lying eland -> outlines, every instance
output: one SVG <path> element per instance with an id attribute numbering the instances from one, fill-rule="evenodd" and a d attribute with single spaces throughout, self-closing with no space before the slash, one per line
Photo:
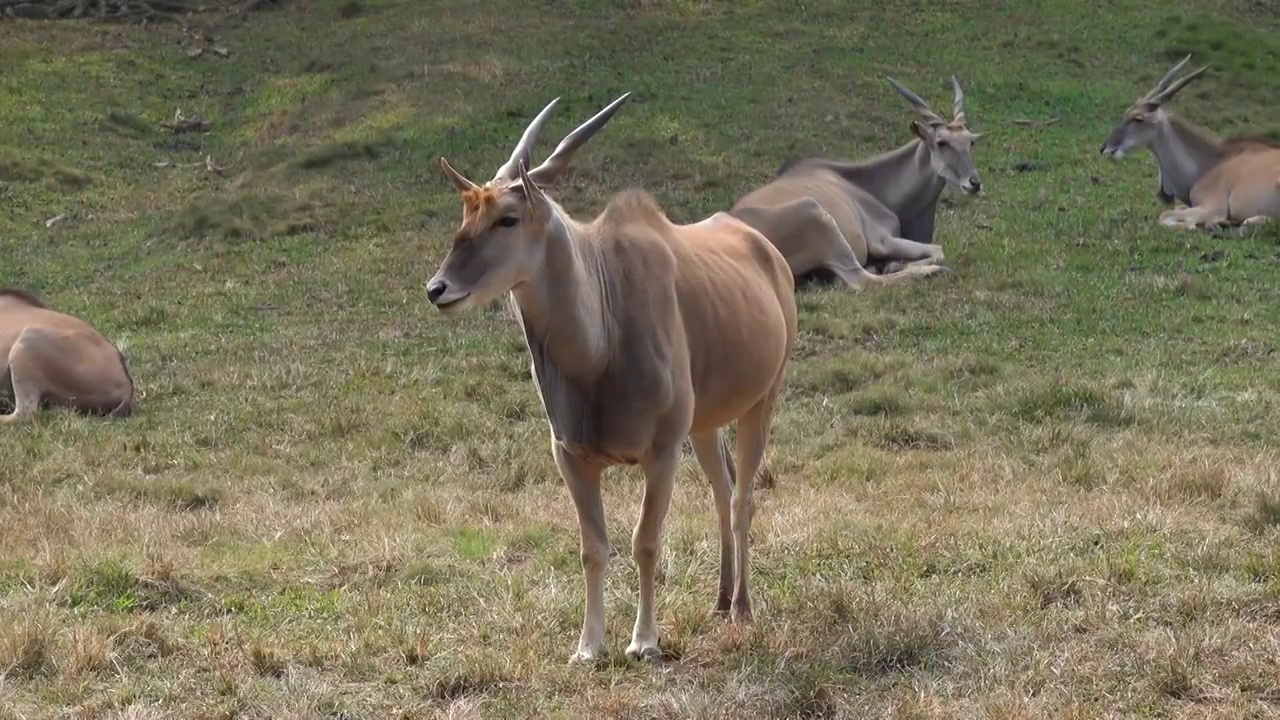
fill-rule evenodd
<path id="1" fill-rule="evenodd" d="M 575 152 L 615 114 L 628 92 L 565 137 L 546 161 L 529 171 L 532 149 L 558 98 L 546 106 L 525 130 L 510 158 L 483 187 L 465 178 L 441 158 L 441 168 L 462 195 L 463 217 L 448 254 L 427 287 L 428 300 L 445 314 L 479 306 L 508 292 L 532 359 L 532 370 L 551 429 L 553 458 L 574 502 L 580 523 L 586 611 L 574 662 L 596 661 L 605 655 L 604 580 L 609 551 L 600 486 L 602 470 L 618 464 L 639 464 L 646 479 L 641 511 L 631 542 L 641 591 L 628 657 L 660 657 L 655 611 L 655 584 L 661 534 L 685 437 L 690 437 L 697 460 L 710 482 L 719 520 L 721 561 L 715 613 L 749 621 L 752 611 L 748 588 L 748 534 L 754 510 L 753 483 L 762 462 L 797 326 L 793 278 L 782 255 L 758 232 L 724 212 L 690 225 L 672 224 L 650 195 L 636 189 L 620 193 L 590 222 L 577 221 L 539 186 L 554 181 L 566 168 Z M 719 429 L 738 420 L 737 471 Z"/>
<path id="2" fill-rule="evenodd" d="M 897 284 L 944 271 L 942 248 L 932 243 L 938 199 L 948 182 L 969 195 L 980 191 L 982 184 L 973 164 L 971 149 L 981 135 L 968 130 L 964 110 L 964 93 L 953 75 L 954 100 L 952 121 L 944 120 L 917 95 L 889 77 L 891 87 L 908 100 L 921 118 L 910 125 L 915 138 L 897 149 L 864 161 L 850 162 L 814 157 L 792 160 L 783 165 L 774 180 L 739 199 L 730 212 L 765 235 L 781 251 L 796 277 L 821 268 L 831 272 L 851 287 Z M 864 269 L 870 261 L 907 267 L 878 277 Z"/>
<path id="3" fill-rule="evenodd" d="M 1242 137 L 1223 142 L 1165 109 L 1165 105 L 1181 90 L 1209 69 L 1208 65 L 1179 78 L 1175 77 L 1191 58 L 1189 54 L 1165 74 L 1156 86 L 1140 98 L 1127 110 L 1100 149 L 1102 156 L 1117 159 L 1134 150 L 1149 147 L 1155 156 L 1159 170 L 1159 199 L 1168 206 L 1178 200 L 1189 207 L 1162 211 L 1159 221 L 1162 225 L 1187 229 L 1259 224 L 1280 216 L 1280 144 L 1264 138 Z"/>
<path id="4" fill-rule="evenodd" d="M 20 290 L 0 289 L 0 405 L 13 407 L 9 415 L 0 415 L 0 424 L 12 424 L 31 417 L 43 405 L 57 406 L 97 415 L 127 416 L 132 412 L 134 385 L 123 356 L 116 347 L 80 318 L 48 308 L 38 297 Z"/>

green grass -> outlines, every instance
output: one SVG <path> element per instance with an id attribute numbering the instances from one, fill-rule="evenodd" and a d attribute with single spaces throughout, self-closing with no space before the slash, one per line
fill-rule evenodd
<path id="1" fill-rule="evenodd" d="M 1151 155 L 1104 163 L 1096 149 L 1124 109 L 1186 51 L 1216 68 L 1177 99 L 1175 110 L 1221 134 L 1276 131 L 1280 21 L 1255 0 L 1163 4 L 1062 0 L 1021 3 L 657 2 L 486 3 L 318 0 L 238 18 L 206 14 L 192 20 L 231 51 L 188 59 L 181 28 L 0 21 L 0 284 L 24 287 L 89 320 L 124 348 L 142 394 L 137 417 L 114 423 L 51 412 L 0 437 L 0 715 L 107 717 L 712 717 L 1095 717 L 1233 717 L 1277 712 L 1280 581 L 1280 373 L 1276 373 L 1280 227 L 1241 236 L 1175 233 L 1160 228 Z M 569 128 L 626 90 L 634 95 L 553 192 L 572 212 L 588 217 L 624 187 L 645 186 L 679 222 L 721 211 L 795 155 L 865 156 L 907 141 L 910 110 L 882 78 L 889 73 L 943 108 L 953 71 L 964 83 L 985 195 L 944 198 L 937 231 L 955 275 L 896 290 L 855 295 L 821 285 L 800 291 L 801 328 L 752 533 L 757 623 L 731 626 L 710 619 L 718 552 L 710 495 L 691 458 L 682 469 L 661 560 L 659 621 L 670 660 L 655 669 L 622 658 L 637 599 L 629 542 L 641 495 L 636 470 L 614 470 L 605 482 L 613 556 L 606 597 L 611 664 L 594 672 L 566 666 L 582 615 L 577 520 L 554 467 L 522 340 L 503 304 L 446 322 L 425 301 L 423 286 L 442 258 L 461 210 L 436 161 L 486 179 L 547 100 L 563 96 L 539 157 Z M 211 132 L 174 134 L 160 126 L 178 112 L 210 120 Z"/>

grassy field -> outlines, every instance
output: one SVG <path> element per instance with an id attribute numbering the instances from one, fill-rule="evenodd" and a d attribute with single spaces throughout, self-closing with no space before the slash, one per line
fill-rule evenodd
<path id="1" fill-rule="evenodd" d="M 0 285 L 25 287 L 88 319 L 124 348 L 143 395 L 136 418 L 113 423 L 56 412 L 0 434 L 0 718 L 625 717 L 1259 717 L 1280 715 L 1280 301 L 1280 230 L 1210 236 L 1159 229 L 1155 165 L 1150 153 L 1106 163 L 1096 150 L 1124 109 L 1187 51 L 1216 68 L 1180 96 L 1174 110 L 1221 133 L 1277 130 L 1280 20 L 1262 0 L 958 2 L 793 3 L 302 0 L 243 18 L 199 15 L 192 30 L 0 20 Z M 567 666 L 582 615 L 577 520 L 555 469 L 523 342 L 504 303 L 447 322 L 426 303 L 424 290 L 461 215 L 457 196 L 437 168 L 441 154 L 468 176 L 487 179 L 547 100 L 563 95 L 540 158 L 564 132 L 625 90 L 635 94 L 554 192 L 572 212 L 588 215 L 625 187 L 645 186 L 679 222 L 725 209 L 794 155 L 864 156 L 908 141 L 911 111 L 882 78 L 889 73 L 943 109 L 953 71 L 965 85 L 985 195 L 945 197 L 937 232 L 955 274 L 900 290 L 854 294 L 822 285 L 800 291 L 801 335 L 778 419 L 752 540 L 757 623 L 740 627 L 711 620 L 718 548 L 709 490 L 689 457 L 668 519 L 658 613 L 668 660 L 654 667 L 623 658 L 637 599 L 629 543 L 641 489 L 636 470 L 611 471 L 605 495 L 614 556 L 606 593 L 611 664 L 595 671 Z M 211 132 L 175 134 L 161 127 L 178 113 L 208 119 Z"/>

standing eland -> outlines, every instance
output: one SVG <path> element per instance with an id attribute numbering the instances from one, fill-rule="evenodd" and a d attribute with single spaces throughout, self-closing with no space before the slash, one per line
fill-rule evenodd
<path id="1" fill-rule="evenodd" d="M 616 113 L 628 92 L 565 137 L 545 161 L 529 171 L 533 147 L 558 98 L 547 105 L 526 129 L 509 159 L 483 187 L 467 179 L 441 158 L 442 170 L 462 195 L 463 217 L 448 254 L 427 287 L 428 300 L 445 314 L 482 305 L 508 292 L 532 359 L 532 370 L 550 426 L 553 458 L 574 502 L 580 525 L 586 611 L 578 647 L 569 662 L 594 662 L 605 657 L 604 581 L 609 550 L 600 485 L 604 469 L 619 464 L 640 465 L 646 479 L 642 505 L 631 543 L 639 577 L 640 598 L 628 657 L 661 658 L 655 612 L 655 582 L 662 530 L 685 437 L 690 438 L 698 462 L 710 482 L 719 522 L 721 554 L 716 614 L 750 621 L 748 535 L 754 509 L 753 484 L 762 462 L 797 327 L 794 281 L 784 259 L 763 235 L 724 212 L 687 226 L 672 223 L 650 195 L 637 189 L 620 193 L 590 222 L 577 221 L 539 186 L 561 176 L 576 151 Z M 736 473 L 720 428 L 738 420 Z"/>
<path id="2" fill-rule="evenodd" d="M 812 156 L 784 163 L 773 181 L 747 194 L 734 205 L 730 213 L 763 233 L 781 251 L 796 277 L 823 268 L 856 290 L 871 285 L 892 285 L 947 271 L 940 263 L 944 254 L 940 246 L 932 244 L 938 199 L 948 182 L 970 195 L 979 192 L 982 184 L 973 164 L 971 149 L 981 135 L 968 130 L 964 110 L 964 93 L 953 75 L 954 117 L 950 122 L 941 117 L 917 95 L 889 77 L 891 86 L 909 101 L 921 119 L 912 121 L 913 140 L 895 150 L 855 163 Z M 906 266 L 899 271 L 876 276 L 864 268 L 870 262 Z"/>
<path id="3" fill-rule="evenodd" d="M 0 424 L 12 424 L 32 417 L 42 405 L 64 407 L 83 413 L 121 417 L 130 415 L 133 409 L 134 384 L 123 356 L 114 345 L 81 319 L 52 309 L 35 296 L 22 290 L 0 289 L 0 405 L 13 407 L 10 414 L 0 416 Z"/>
<path id="4" fill-rule="evenodd" d="M 1155 156 L 1159 170 L 1158 198 L 1168 206 L 1177 200 L 1189 206 L 1162 211 L 1158 221 L 1165 226 L 1186 229 L 1211 229 L 1225 225 L 1256 225 L 1280 216 L 1280 144 L 1265 138 L 1243 137 L 1220 141 L 1205 131 L 1176 116 L 1164 107 L 1178 92 L 1209 69 L 1209 64 L 1176 80 L 1178 73 L 1190 59 L 1188 55 L 1167 72 L 1157 85 L 1131 105 L 1101 147 L 1100 155 L 1117 160 L 1133 150 L 1149 147 Z"/>

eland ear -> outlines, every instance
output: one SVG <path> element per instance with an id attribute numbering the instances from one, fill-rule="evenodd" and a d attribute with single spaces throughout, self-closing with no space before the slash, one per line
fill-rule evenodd
<path id="1" fill-rule="evenodd" d="M 440 157 L 441 169 L 459 192 L 465 192 L 478 189 L 477 185 L 463 176 L 450 165 L 445 158 Z"/>
<path id="2" fill-rule="evenodd" d="M 911 121 L 911 130 L 914 136 L 927 143 L 932 143 L 936 138 L 935 134 L 931 127 L 917 120 Z"/>
<path id="3" fill-rule="evenodd" d="M 523 159 L 520 159 L 518 165 L 519 182 L 521 191 L 527 203 L 533 208 L 540 206 L 545 197 L 542 191 L 530 176 L 528 168 Z"/>

